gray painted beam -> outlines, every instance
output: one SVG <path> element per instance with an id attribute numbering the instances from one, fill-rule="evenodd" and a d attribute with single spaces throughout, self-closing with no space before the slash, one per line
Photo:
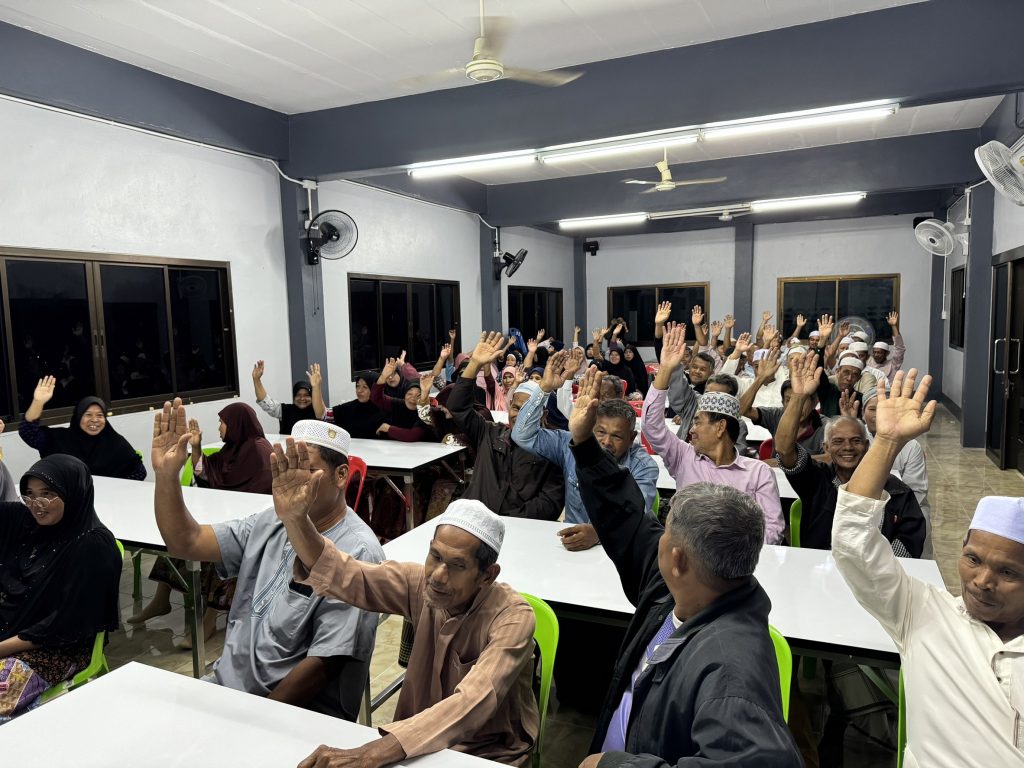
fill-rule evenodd
<path id="1" fill-rule="evenodd" d="M 966 276 L 966 307 L 961 415 L 961 445 L 971 448 L 983 447 L 986 441 L 987 399 L 990 364 L 989 355 L 991 344 L 991 310 L 994 190 L 986 183 L 972 192 L 972 214 L 971 237 Z"/>
<path id="2" fill-rule="evenodd" d="M 754 251 L 754 224 L 750 221 L 735 222 L 734 255 L 734 284 L 733 315 L 741 327 L 754 328 L 758 327 L 753 318 L 753 273 Z"/>
<path id="3" fill-rule="evenodd" d="M 999 0 L 933 0 L 926 2 L 719 41 L 586 64 L 584 76 L 563 87 L 547 89 L 509 81 L 464 87 L 292 116 L 290 170 L 305 177 L 393 167 L 415 162 L 542 146 L 656 129 L 884 98 L 896 98 L 907 103 L 924 103 L 1006 93 L 1024 88 L 1024 68 L 1019 64 L 1019 30 L 1024 29 L 1024 3 Z"/>
<path id="4" fill-rule="evenodd" d="M 414 180 L 406 173 L 367 177 L 353 180 L 358 183 L 391 191 L 413 199 L 417 199 L 483 215 L 486 215 L 487 195 L 486 185 L 459 177 L 452 177 L 422 180 Z"/>
<path id="5" fill-rule="evenodd" d="M 948 341 L 944 321 L 942 316 L 945 284 L 945 257 L 931 256 L 931 294 L 929 328 L 928 373 L 934 378 L 928 397 L 941 400 L 944 362 L 944 351 Z"/>
<path id="6" fill-rule="evenodd" d="M 584 347 L 589 334 L 589 327 L 587 313 L 588 294 L 587 289 L 587 263 L 588 253 L 584 250 L 585 238 L 577 237 L 573 241 L 573 274 L 574 296 L 574 324 L 580 328 Z"/>
<path id="7" fill-rule="evenodd" d="M 324 313 L 324 301 L 321 265 L 309 266 L 299 240 L 305 232 L 304 224 L 307 214 L 307 198 L 305 190 L 281 178 L 280 186 L 288 311 L 290 354 L 293 381 L 305 377 L 300 375 L 311 362 L 320 362 L 325 400 L 329 403 L 329 376 Z M 338 382 L 347 381 L 347 372 L 338 371 Z M 313 204 L 317 210 L 316 194 L 314 191 Z"/>
<path id="8" fill-rule="evenodd" d="M 0 22 L 0 93 L 238 151 L 280 159 L 288 156 L 288 119 L 286 115 L 177 80 L 76 47 L 16 26 Z"/>
<path id="9" fill-rule="evenodd" d="M 979 172 L 972 153 L 979 142 L 977 130 L 958 131 L 835 145 L 685 164 L 675 171 L 681 177 L 701 177 L 728 176 L 727 182 L 686 188 L 668 193 L 642 194 L 635 185 L 620 183 L 637 172 L 623 171 L 488 187 L 488 220 L 496 226 L 527 225 L 532 226 L 567 218 L 637 211 L 661 211 L 772 198 L 858 190 L 873 192 L 911 191 L 953 186 L 977 179 Z"/>

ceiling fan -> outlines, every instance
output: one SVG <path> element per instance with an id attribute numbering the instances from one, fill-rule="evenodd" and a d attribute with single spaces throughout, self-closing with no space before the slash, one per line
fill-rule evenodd
<path id="1" fill-rule="evenodd" d="M 626 179 L 622 183 L 645 185 L 653 185 L 650 189 L 644 190 L 642 194 L 670 191 L 682 186 L 717 183 L 725 181 L 727 177 L 720 177 L 677 181 L 673 180 L 667 157 L 667 148 L 665 148 L 663 160 L 656 163 L 655 167 L 661 174 L 661 181 L 650 181 L 634 179 Z"/>
<path id="2" fill-rule="evenodd" d="M 581 71 L 565 70 L 542 71 L 504 66 L 501 58 L 510 24 L 507 17 L 486 16 L 484 12 L 484 0 L 480 0 L 480 33 L 474 43 L 472 59 L 463 66 L 406 79 L 400 82 L 405 87 L 416 88 L 434 84 L 462 75 L 476 82 L 484 83 L 502 79 L 510 79 L 546 87 L 555 87 L 567 84 L 585 73 Z"/>

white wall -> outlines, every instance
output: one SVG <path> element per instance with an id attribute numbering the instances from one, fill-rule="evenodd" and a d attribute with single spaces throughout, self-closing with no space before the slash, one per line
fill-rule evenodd
<path id="1" fill-rule="evenodd" d="M 502 322 L 505 331 L 509 325 L 508 286 L 525 286 L 547 288 L 561 288 L 563 300 L 563 336 L 565 341 L 571 341 L 574 327 L 575 296 L 574 289 L 573 239 L 527 227 L 515 227 L 501 229 L 501 245 L 503 250 L 515 254 L 521 247 L 528 250 L 526 261 L 510 279 L 502 275 Z M 549 329 L 549 335 L 554 335 L 554 329 Z M 520 329 L 525 333 L 529 333 L 530 329 Z"/>
<path id="2" fill-rule="evenodd" d="M 998 254 L 1024 245 L 1024 208 L 1016 205 L 997 192 L 994 196 L 993 225 L 993 253 Z"/>
<path id="3" fill-rule="evenodd" d="M 735 264 L 734 249 L 735 239 L 732 227 L 688 232 L 608 237 L 599 238 L 600 249 L 594 257 L 587 256 L 587 316 L 591 329 L 610 320 L 607 289 L 611 287 L 700 282 L 710 282 L 710 306 L 705 308 L 711 319 L 719 319 L 733 311 Z M 653 350 L 648 348 L 640 351 L 647 360 L 653 356 Z"/>
<path id="4" fill-rule="evenodd" d="M 277 173 L 269 164 L 24 105 L 0 100 L 0 245 L 230 262 L 241 397 L 252 402 L 250 371 L 255 358 L 266 359 L 267 371 L 264 381 L 269 391 L 287 398 L 291 382 L 279 185 Z M 153 414 L 141 413 L 114 417 L 111 423 L 148 457 Z M 38 457 L 14 433 L 0 436 L 5 462 L 16 476 Z M 208 433 L 216 434 L 217 412 L 228 400 L 197 405 L 192 410 Z M 260 418 L 268 431 L 276 431 L 276 421 Z"/>
<path id="5" fill-rule="evenodd" d="M 907 349 L 905 369 L 912 367 L 927 371 L 931 286 L 930 258 L 916 242 L 913 233 L 914 214 L 857 219 L 762 225 L 754 227 L 754 252 L 753 311 L 757 317 L 765 308 L 775 312 L 777 307 L 777 278 L 784 277 L 853 274 L 885 274 L 896 273 L 901 274 L 900 327 Z"/>
<path id="6" fill-rule="evenodd" d="M 319 191 L 319 210 L 338 209 L 351 214 L 359 229 L 359 240 L 353 252 L 345 259 L 322 262 L 328 362 L 332 376 L 331 403 L 352 397 L 348 293 L 348 273 L 456 281 L 460 283 L 461 340 L 464 348 L 481 333 L 481 290 L 479 244 L 479 220 L 477 216 L 415 200 L 357 184 L 336 181 L 322 184 Z"/>

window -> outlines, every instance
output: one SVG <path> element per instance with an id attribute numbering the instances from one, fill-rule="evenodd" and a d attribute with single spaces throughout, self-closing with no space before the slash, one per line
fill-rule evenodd
<path id="1" fill-rule="evenodd" d="M 889 311 L 899 311 L 900 275 L 888 275 L 779 278 L 778 283 L 778 328 L 784 334 L 791 334 L 795 328 L 797 314 L 803 314 L 807 319 L 804 336 L 817 328 L 817 320 L 823 314 L 831 314 L 837 324 L 844 319 L 856 319 L 858 323 L 866 321 L 875 338 L 886 338 L 890 333 L 886 318 Z"/>
<path id="2" fill-rule="evenodd" d="M 546 337 L 563 340 L 563 314 L 562 289 L 552 289 L 508 286 L 508 323 L 510 328 L 518 328 L 525 338 L 533 338 L 539 330 L 544 329 Z"/>
<path id="3" fill-rule="evenodd" d="M 44 419 L 64 420 L 81 397 L 94 394 L 104 399 L 112 410 L 121 413 L 146 409 L 176 395 L 188 400 L 212 399 L 238 394 L 227 263 L 164 262 L 146 258 L 20 250 L 0 251 L 0 280 L 4 301 L 0 322 L 0 371 L 5 385 L 0 390 L 0 414 L 7 420 L 28 409 L 37 381 L 48 374 L 57 378 L 55 394 L 45 410 Z"/>
<path id="4" fill-rule="evenodd" d="M 693 339 L 693 330 L 691 326 L 691 308 L 699 305 L 704 309 L 707 323 L 710 317 L 709 296 L 709 283 L 689 283 L 660 286 L 612 287 L 608 288 L 608 321 L 615 317 L 625 318 L 629 330 L 626 337 L 640 346 L 654 346 L 654 320 L 658 305 L 665 300 L 673 303 L 670 321 L 687 323 L 687 337 Z"/>
<path id="5" fill-rule="evenodd" d="M 442 345 L 449 341 L 448 330 L 459 327 L 459 283 L 415 279 L 350 275 L 348 279 L 349 293 L 352 374 L 380 368 L 387 357 L 396 357 L 406 350 L 406 361 L 418 367 L 431 366 L 435 361 Z"/>
<path id="6" fill-rule="evenodd" d="M 949 314 L 949 346 L 958 349 L 963 349 L 964 345 L 966 298 L 966 266 L 951 270 L 951 280 Z"/>

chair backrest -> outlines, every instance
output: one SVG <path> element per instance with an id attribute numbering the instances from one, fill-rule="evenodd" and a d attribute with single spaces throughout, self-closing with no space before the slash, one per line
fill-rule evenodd
<path id="1" fill-rule="evenodd" d="M 652 503 L 651 513 L 654 518 L 660 520 L 660 493 L 656 488 L 656 493 L 653 504 Z"/>
<path id="2" fill-rule="evenodd" d="M 367 472 L 367 466 L 364 460 L 355 456 L 349 456 L 348 464 L 349 466 L 349 487 L 356 486 L 356 492 L 354 500 L 350 505 L 353 510 L 357 510 L 360 501 Z"/>
<path id="3" fill-rule="evenodd" d="M 186 462 L 181 475 L 181 485 L 187 487 L 192 485 L 194 470 L 190 457 Z M 203 448 L 203 452 L 204 456 L 209 456 L 217 453 L 222 449 L 219 447 L 211 447 L 207 448 Z"/>
<path id="4" fill-rule="evenodd" d="M 801 539 L 800 532 L 802 512 L 802 504 L 800 498 L 794 500 L 791 504 L 789 512 L 789 528 L 790 546 L 797 547 L 801 547 Z"/>
<path id="5" fill-rule="evenodd" d="M 526 593 L 521 593 L 522 597 L 529 603 L 534 612 L 536 621 L 534 633 L 534 638 L 540 651 L 541 661 L 541 680 L 539 702 L 540 725 L 536 747 L 534 753 L 534 765 L 539 764 L 554 666 L 559 636 L 558 619 L 552 608 L 544 601 Z"/>
<path id="6" fill-rule="evenodd" d="M 782 704 L 784 718 L 788 723 L 788 716 L 792 670 L 792 653 L 787 641 L 783 635 L 769 624 L 768 629 L 774 646 L 779 673 L 780 681 Z"/>
<path id="7" fill-rule="evenodd" d="M 906 703 L 903 672 L 901 668 L 899 678 L 898 711 L 898 731 L 897 754 L 897 768 L 902 768 L 907 737 L 906 728 Z"/>
<path id="8" fill-rule="evenodd" d="M 648 454 L 653 455 L 656 453 L 645 436 L 641 433 L 641 443 L 643 447 L 644 447 Z"/>
<path id="9" fill-rule="evenodd" d="M 763 461 L 773 458 L 774 444 L 773 438 L 769 438 L 761 442 L 758 449 L 758 458 Z"/>

